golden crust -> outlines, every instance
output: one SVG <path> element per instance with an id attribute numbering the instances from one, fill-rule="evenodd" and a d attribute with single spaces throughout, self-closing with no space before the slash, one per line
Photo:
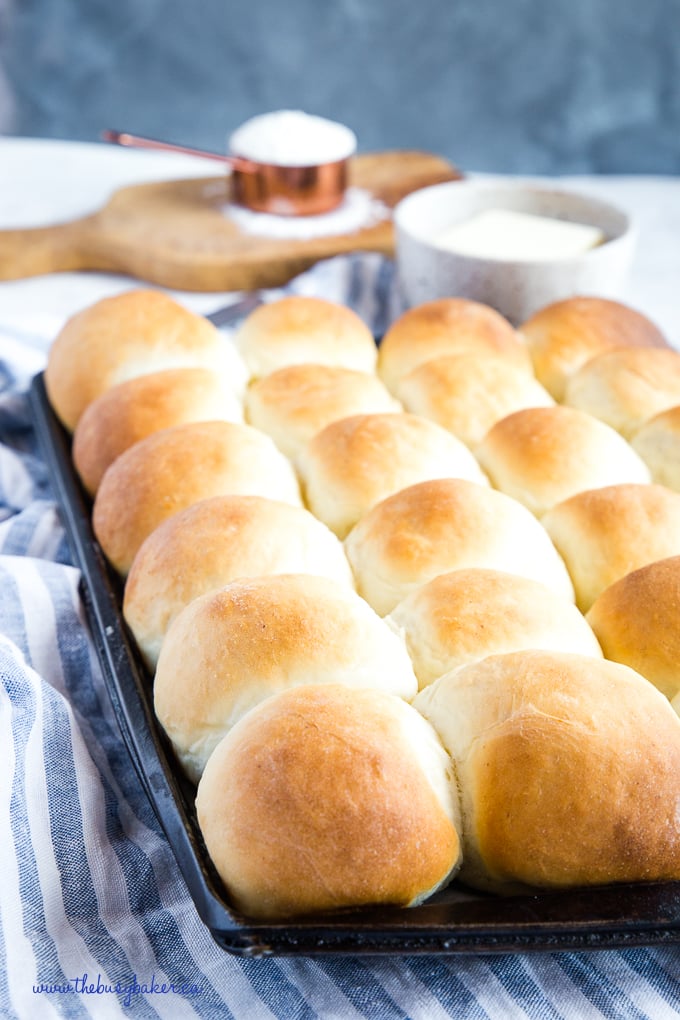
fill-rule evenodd
<path id="1" fill-rule="evenodd" d="M 193 599 L 239 578 L 296 572 L 315 573 L 352 588 L 353 578 L 342 544 L 330 530 L 302 507 L 258 496 L 226 495 L 201 500 L 172 516 L 157 527 L 142 544 L 132 564 L 124 590 L 123 614 L 150 669 L 154 670 L 165 634 L 174 617 Z"/>
<path id="2" fill-rule="evenodd" d="M 567 380 L 564 401 L 570 406 L 586 411 L 614 428 L 629 439 L 645 421 L 666 410 L 680 404 L 680 352 L 668 349 L 651 349 L 629 348 L 621 350 L 609 351 L 592 358 Z"/>
<path id="3" fill-rule="evenodd" d="M 680 554 L 680 494 L 658 485 L 623 484 L 582 492 L 556 505 L 543 516 L 542 522 L 566 564 L 575 588 L 577 604 L 584 614 L 603 591 L 626 574 L 653 561 Z"/>
<path id="4" fill-rule="evenodd" d="M 161 651 L 154 681 L 154 702 L 156 713 L 189 777 L 197 781 L 212 750 L 239 718 L 266 698 L 299 684 L 339 684 L 360 688 L 375 688 L 411 700 L 417 691 L 417 682 L 404 643 L 351 588 L 332 582 L 329 578 L 308 574 L 287 574 L 238 580 L 218 590 L 196 598 L 179 613 L 169 629 Z"/>
<path id="5" fill-rule="evenodd" d="M 127 574 L 138 549 L 151 532 L 170 516 L 203 499 L 218 495 L 235 494 L 271 495 L 292 503 L 299 503 L 299 491 L 292 467 L 268 437 L 247 425 L 213 421 L 180 425 L 154 433 L 130 448 L 113 462 L 104 475 L 95 499 L 93 511 L 94 532 L 108 560 L 119 573 Z"/>
<path id="6" fill-rule="evenodd" d="M 496 354 L 531 372 L 531 363 L 525 344 L 520 336 L 502 315 L 487 305 L 461 298 L 444 298 L 418 305 L 405 312 L 391 325 L 380 344 L 377 369 L 379 375 L 392 392 L 396 392 L 399 381 L 420 364 L 442 354 L 483 352 Z"/>
<path id="7" fill-rule="evenodd" d="M 311 296 L 292 295 L 261 305 L 247 317 L 234 335 L 235 343 L 253 378 L 259 378 L 288 365 L 313 362 L 320 364 L 335 365 L 366 372 L 374 371 L 377 358 L 377 351 L 372 333 L 358 315 L 349 308 L 331 301 Z"/>
<path id="8" fill-rule="evenodd" d="M 493 426 L 476 449 L 476 456 L 495 487 L 520 501 L 539 517 L 555 504 L 580 491 L 621 483 L 645 483 L 650 481 L 650 473 L 644 462 L 615 430 L 583 411 L 561 406 L 522 409 L 507 416 Z"/>
<path id="9" fill-rule="evenodd" d="M 209 759 L 198 789 L 197 812 L 206 846 L 233 902 L 247 916 L 274 918 L 368 904 L 410 905 L 449 880 L 459 863 L 460 844 L 454 820 L 457 815 L 449 760 L 428 724 L 402 700 L 380 692 L 327 685 L 296 688 L 270 698 L 246 715 L 226 736 Z"/>
<path id="10" fill-rule="evenodd" d="M 332 422 L 354 414 L 399 411 L 401 406 L 375 375 L 337 366 L 310 364 L 288 365 L 253 383 L 245 394 L 246 420 L 271 436 L 285 455 L 293 459 L 299 455 L 305 445 L 318 432 Z"/>
<path id="11" fill-rule="evenodd" d="M 492 654 L 532 648 L 560 651 L 573 651 L 597 657 L 602 655 L 595 635 L 574 603 L 532 579 L 484 568 L 464 568 L 438 576 L 414 591 L 401 602 L 386 619 L 404 637 L 421 689 L 449 671 Z"/>
<path id="12" fill-rule="evenodd" d="M 379 503 L 361 519 L 345 540 L 345 549 L 356 579 L 357 589 L 380 615 L 386 615 L 411 591 L 440 574 L 466 567 L 486 567 L 534 578 L 565 597 L 573 599 L 573 590 L 566 568 L 541 525 L 525 507 L 509 497 L 488 487 L 460 479 L 443 479 L 423 482 L 406 488 Z"/>
<path id="13" fill-rule="evenodd" d="M 314 436 L 298 458 L 297 465 L 306 505 L 340 537 L 344 538 L 357 521 L 376 503 L 404 487 L 429 478 L 462 477 L 485 486 L 486 479 L 473 455 L 463 443 L 440 426 L 424 418 L 402 412 L 350 416 L 333 422 Z"/>
<path id="14" fill-rule="evenodd" d="M 680 721 L 665 698 L 648 681 L 623 665 L 579 655 L 526 651 L 491 657 L 445 676 L 419 694 L 413 703 L 437 729 L 458 767 L 463 793 L 464 864 L 459 877 L 471 885 L 503 892 L 523 887 L 561 887 L 617 882 L 680 878 Z"/>
<path id="15" fill-rule="evenodd" d="M 680 492 L 680 404 L 653 417 L 640 427 L 631 439 L 632 448 L 639 454 L 649 467 L 653 480 L 674 490 Z"/>
<path id="16" fill-rule="evenodd" d="M 626 664 L 641 674 L 671 700 L 680 693 L 680 555 L 653 562 L 629 573 L 606 589 L 593 604 L 588 613 L 587 619 L 598 637 L 605 655 L 609 659 Z"/>
<path id="17" fill-rule="evenodd" d="M 429 418 L 450 431 L 473 449 L 493 425 L 508 414 L 526 407 L 551 406 L 555 401 L 524 366 L 519 366 L 494 353 L 475 352 L 459 354 L 441 355 L 420 364 L 400 380 L 395 392 L 407 411 Z"/>
<path id="18" fill-rule="evenodd" d="M 116 384 L 137 376 L 169 368 L 188 367 L 206 367 L 222 373 L 236 393 L 244 386 L 245 369 L 234 348 L 207 319 L 190 311 L 161 291 L 137 289 L 102 299 L 77 313 L 66 322 L 50 348 L 45 374 L 45 384 L 52 407 L 65 426 L 72 431 L 86 407 L 102 393 Z"/>
<path id="19" fill-rule="evenodd" d="M 84 486 L 91 495 L 95 494 L 105 471 L 117 457 L 135 443 L 157 431 L 176 425 L 194 421 L 223 420 L 241 423 L 243 417 L 241 405 L 220 374 L 205 368 L 182 368 L 144 375 L 119 384 L 103 393 L 86 408 L 78 422 L 73 437 L 72 453 L 74 464 Z"/>
<path id="20" fill-rule="evenodd" d="M 528 344 L 536 376 L 556 400 L 563 400 L 567 378 L 591 358 L 605 351 L 631 347 L 652 348 L 668 346 L 666 339 L 658 328 L 646 316 L 622 303 L 603 298 L 578 296 L 553 303 L 540 310 L 518 328 Z"/>

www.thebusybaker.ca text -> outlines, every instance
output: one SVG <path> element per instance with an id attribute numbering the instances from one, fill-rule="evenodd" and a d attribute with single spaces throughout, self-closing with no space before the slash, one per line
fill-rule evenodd
<path id="1" fill-rule="evenodd" d="M 158 982 L 152 974 L 150 980 L 140 983 L 134 974 L 128 983 L 120 981 L 113 983 L 102 981 L 101 975 L 97 975 L 96 982 L 85 972 L 82 976 L 59 983 L 50 983 L 42 982 L 33 986 L 33 993 L 38 994 L 116 995 L 121 997 L 125 1006 L 129 1006 L 134 996 L 157 994 L 175 994 L 185 996 L 196 996 L 202 994 L 201 986 L 187 982 Z"/>

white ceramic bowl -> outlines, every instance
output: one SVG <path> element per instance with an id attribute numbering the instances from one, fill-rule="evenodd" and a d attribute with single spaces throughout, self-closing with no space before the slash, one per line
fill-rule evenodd
<path id="1" fill-rule="evenodd" d="M 620 296 L 634 253 L 636 233 L 630 217 L 625 211 L 597 198 L 565 191 L 548 189 L 519 181 L 502 181 L 471 178 L 427 187 L 409 195 L 396 206 L 394 213 L 398 274 L 406 301 L 411 306 L 442 297 L 461 296 L 493 306 L 517 326 L 537 310 L 554 301 L 578 294 L 587 294 L 613 298 Z M 602 230 L 606 239 L 602 244 L 580 255 L 548 261 L 483 258 L 455 253 L 436 243 L 436 238 L 449 228 L 486 209 L 504 209 L 590 225 Z"/>

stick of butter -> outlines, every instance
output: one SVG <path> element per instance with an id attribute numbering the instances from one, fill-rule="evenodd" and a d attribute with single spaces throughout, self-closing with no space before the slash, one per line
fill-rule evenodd
<path id="1" fill-rule="evenodd" d="M 555 260 L 580 255 L 604 242 L 605 236 L 602 230 L 593 226 L 503 209 L 487 209 L 453 226 L 437 237 L 436 244 L 455 253 L 483 258 L 516 260 Z"/>

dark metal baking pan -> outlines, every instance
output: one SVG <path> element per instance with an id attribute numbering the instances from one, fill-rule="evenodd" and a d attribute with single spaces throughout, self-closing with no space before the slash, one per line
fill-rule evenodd
<path id="1" fill-rule="evenodd" d="M 576 950 L 680 943 L 680 882 L 626 885 L 517 897 L 494 897 L 473 893 L 455 883 L 419 907 L 365 909 L 292 920 L 284 923 L 252 923 L 234 911 L 204 848 L 194 812 L 194 790 L 175 767 L 171 749 L 155 718 L 151 698 L 151 682 L 121 615 L 122 582 L 108 567 L 90 526 L 91 506 L 72 468 L 69 438 L 50 408 L 41 374 L 33 380 L 30 393 L 36 431 L 47 464 L 75 560 L 82 573 L 82 595 L 115 713 L 132 761 L 171 846 L 199 914 L 219 944 L 230 952 L 246 955 L 478 953 L 536 950 Z"/>

